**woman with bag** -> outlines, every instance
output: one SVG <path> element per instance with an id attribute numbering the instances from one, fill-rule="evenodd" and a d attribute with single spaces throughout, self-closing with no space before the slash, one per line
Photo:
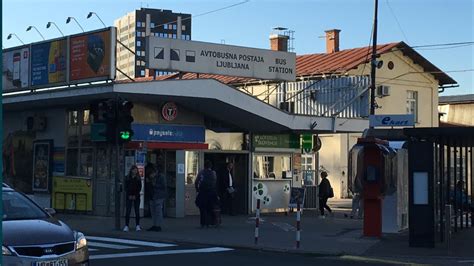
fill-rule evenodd
<path id="1" fill-rule="evenodd" d="M 142 186 L 141 180 L 137 166 L 133 165 L 130 169 L 127 177 L 125 182 L 126 200 L 126 215 L 125 226 L 122 231 L 129 232 L 129 224 L 131 209 L 133 204 L 135 213 L 136 231 L 141 231 L 140 222 L 139 208 L 140 204 L 140 193 Z"/>
<path id="2" fill-rule="evenodd" d="M 319 186 L 319 202 L 320 218 L 324 219 L 325 217 L 324 209 L 327 209 L 329 213 L 333 216 L 333 212 L 327 204 L 328 199 L 334 197 L 334 195 L 333 190 L 327 177 L 328 176 L 327 172 L 323 171 L 320 175 L 321 175 L 321 179 L 322 179 Z"/>

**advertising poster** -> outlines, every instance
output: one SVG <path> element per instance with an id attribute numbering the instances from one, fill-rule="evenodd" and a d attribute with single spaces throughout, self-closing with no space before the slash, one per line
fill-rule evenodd
<path id="1" fill-rule="evenodd" d="M 52 156 L 52 141 L 44 140 L 46 141 L 35 141 L 33 144 L 33 191 L 40 191 L 47 192 L 49 185 L 49 179 L 51 170 Z"/>
<path id="2" fill-rule="evenodd" d="M 53 179 L 53 208 L 60 210 L 85 211 L 92 211 L 92 180 L 88 178 L 82 178 L 60 177 L 55 176 Z"/>
<path id="3" fill-rule="evenodd" d="M 64 175 L 65 169 L 65 148 L 63 147 L 56 147 L 54 148 L 53 159 L 53 175 L 60 176 Z"/>
<path id="4" fill-rule="evenodd" d="M 3 68 L 2 79 L 3 91 L 16 90 L 30 87 L 29 86 L 29 48 L 22 48 L 3 52 Z"/>
<path id="5" fill-rule="evenodd" d="M 67 66 L 66 57 L 67 59 L 67 43 L 66 38 L 62 40 L 60 40 L 33 45 L 31 49 L 31 86 L 38 86 L 66 82 Z"/>
<path id="6" fill-rule="evenodd" d="M 103 77 L 106 80 L 111 74 L 111 55 L 116 51 L 111 51 L 111 30 L 99 32 L 73 37 L 70 40 L 70 80 L 75 81 L 85 79 L 91 79 Z"/>
<path id="7" fill-rule="evenodd" d="M 292 187 L 291 190 L 289 206 L 289 208 L 296 208 L 298 201 L 300 204 L 300 208 L 303 208 L 304 204 L 305 194 L 305 188 L 300 188 Z"/>

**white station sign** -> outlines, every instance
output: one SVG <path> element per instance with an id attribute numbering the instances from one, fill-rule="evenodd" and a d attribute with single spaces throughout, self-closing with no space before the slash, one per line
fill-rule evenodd
<path id="1" fill-rule="evenodd" d="M 408 114 L 406 115 L 370 115 L 369 118 L 369 126 L 372 127 L 405 127 L 414 126 L 414 115 L 412 114 Z"/>
<path id="2" fill-rule="evenodd" d="M 176 39 L 161 38 L 154 36 L 149 36 L 147 39 L 147 45 L 146 50 L 147 58 L 146 67 L 150 69 L 173 71 L 214 74 L 231 76 L 246 77 L 261 79 L 295 81 L 296 75 L 296 54 L 294 53 L 226 45 Z"/>

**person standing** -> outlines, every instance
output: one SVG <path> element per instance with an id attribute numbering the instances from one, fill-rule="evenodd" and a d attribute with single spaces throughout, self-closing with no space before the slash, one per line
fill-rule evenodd
<path id="1" fill-rule="evenodd" d="M 231 215 L 235 215 L 233 208 L 233 202 L 235 195 L 235 191 L 232 173 L 233 168 L 233 164 L 232 162 L 228 162 L 226 166 L 219 179 L 219 194 L 221 195 L 222 199 L 222 203 L 223 211 L 228 214 Z"/>
<path id="2" fill-rule="evenodd" d="M 137 166 L 133 165 L 130 169 L 127 177 L 125 182 L 126 198 L 126 215 L 125 226 L 122 231 L 129 232 L 129 224 L 131 209 L 133 204 L 135 213 L 136 231 L 141 231 L 140 222 L 139 208 L 140 204 L 140 194 L 142 186 L 141 180 Z"/>
<path id="3" fill-rule="evenodd" d="M 195 181 L 195 186 L 197 193 L 195 204 L 199 207 L 200 213 L 200 222 L 201 228 L 209 227 L 209 225 L 212 225 L 213 211 L 214 206 L 219 203 L 218 202 L 217 190 L 216 186 L 217 178 L 216 172 L 212 170 L 212 163 L 209 161 L 205 161 L 204 165 L 204 169 L 199 172 Z"/>
<path id="4" fill-rule="evenodd" d="M 152 182 L 153 192 L 152 200 L 150 202 L 150 207 L 153 224 L 153 226 L 147 230 L 150 231 L 156 231 L 158 232 L 162 230 L 161 225 L 162 227 L 163 221 L 163 214 L 164 202 L 167 197 L 167 183 L 165 175 L 160 171 L 154 168 L 150 172 L 150 178 Z"/>
<path id="5" fill-rule="evenodd" d="M 327 204 L 328 199 L 333 197 L 333 191 L 329 181 L 327 178 L 328 174 L 324 171 L 320 173 L 321 177 L 321 181 L 319 187 L 319 202 L 320 218 L 325 218 L 325 214 L 324 209 L 328 210 L 332 217 L 333 213 L 330 208 Z"/>

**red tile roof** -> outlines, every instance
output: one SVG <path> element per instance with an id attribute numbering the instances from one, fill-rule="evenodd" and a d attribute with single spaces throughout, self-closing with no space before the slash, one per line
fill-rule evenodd
<path id="1" fill-rule="evenodd" d="M 371 58 L 371 47 L 358 48 L 348 49 L 333 53 L 327 53 L 300 55 L 296 57 L 296 77 L 307 76 L 316 76 L 326 74 L 343 74 L 348 71 L 356 68 L 360 65 L 369 62 Z M 456 84 L 456 81 L 439 69 L 409 46 L 402 41 L 397 43 L 392 43 L 377 45 L 377 54 L 383 54 L 394 51 L 400 51 L 405 55 L 409 57 L 416 63 L 422 66 L 425 72 L 429 72 L 438 80 L 439 85 Z M 201 79 L 215 79 L 226 84 L 238 84 L 258 82 L 260 80 L 251 78 L 228 76 L 208 74 L 184 73 L 180 79 L 195 79 L 199 77 Z M 179 79 L 179 74 L 163 76 L 156 77 L 156 80 L 160 80 Z M 152 78 L 139 78 L 135 81 L 144 81 L 153 80 Z"/>

